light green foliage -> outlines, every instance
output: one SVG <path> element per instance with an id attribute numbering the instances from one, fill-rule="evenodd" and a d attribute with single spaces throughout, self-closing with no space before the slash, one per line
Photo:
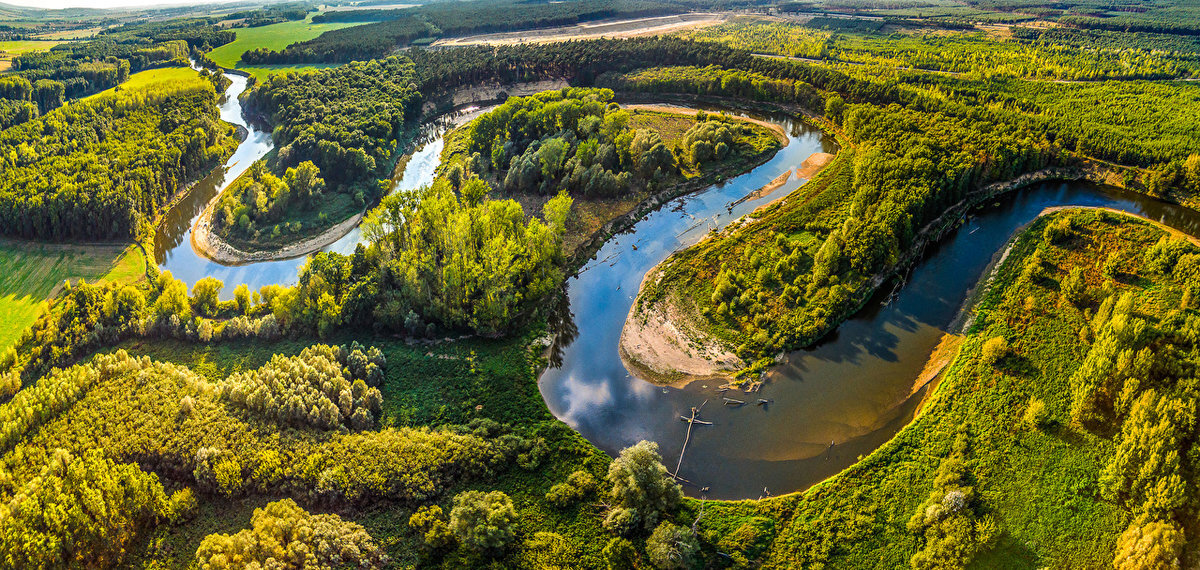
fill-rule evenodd
<path id="1" fill-rule="evenodd" d="M 924 546 L 910 560 L 911 568 L 921 570 L 965 568 L 978 553 L 989 547 L 997 537 L 994 523 L 979 518 L 976 513 L 976 501 L 975 490 L 969 483 L 969 476 L 965 463 L 967 436 L 965 432 L 960 432 L 955 442 L 952 455 L 942 460 L 934 480 L 935 489 L 908 522 L 909 530 L 924 537 Z"/>
<path id="2" fill-rule="evenodd" d="M 701 95 L 716 95 L 731 96 L 747 99 L 800 105 L 800 106 L 817 112 L 823 108 L 821 95 L 809 84 L 801 80 L 768 76 L 754 71 L 726 68 L 719 65 L 689 66 L 656 67 L 625 74 L 608 73 L 600 77 L 597 82 L 602 86 L 622 91 L 663 92 L 680 92 Z"/>
<path id="3" fill-rule="evenodd" d="M 450 528 L 464 546 L 480 552 L 495 553 L 505 549 L 514 540 L 517 515 L 509 496 L 500 491 L 483 492 L 479 491 L 466 491 L 455 496 L 449 524 Z"/>
<path id="4" fill-rule="evenodd" d="M 217 570 L 251 568 L 276 568 L 282 570 L 300 570 L 344 568 L 381 569 L 387 566 L 388 558 L 362 526 L 343 520 L 335 514 L 315 515 L 310 514 L 290 499 L 284 499 L 255 510 L 251 521 L 252 527 L 231 535 L 215 534 L 205 537 L 196 554 L 198 565 L 206 570 Z"/>
<path id="5" fill-rule="evenodd" d="M 328 429 L 347 427 L 360 430 L 372 428 L 382 408 L 382 397 L 377 387 L 383 376 L 381 368 L 387 363 L 378 349 L 368 349 L 374 358 L 369 360 L 361 349 L 323 345 L 315 345 L 290 358 L 278 354 L 266 365 L 255 370 L 232 375 L 217 386 L 222 399 L 257 412 L 279 423 Z"/>
<path id="6" fill-rule="evenodd" d="M 554 485 L 546 495 L 546 500 L 557 507 L 566 507 L 582 499 L 595 491 L 598 486 L 598 482 L 590 473 L 580 470 L 572 473 L 565 482 Z"/>
<path id="7" fill-rule="evenodd" d="M 186 77 L 93 97 L 0 132 L 0 234 L 48 240 L 128 238 L 189 180 L 194 180 L 231 153 L 236 143 L 230 126 L 219 122 L 212 83 L 187 70 Z"/>
<path id="8" fill-rule="evenodd" d="M 672 514 L 678 507 L 682 498 L 682 492 L 675 480 L 669 477 L 667 469 L 662 465 L 656 442 L 642 441 L 621 451 L 618 458 L 611 463 L 606 479 L 611 488 L 609 492 L 609 502 L 611 509 L 605 517 L 605 527 L 612 531 L 625 535 L 651 530 L 664 518 Z"/>
<path id="9" fill-rule="evenodd" d="M 647 541 L 646 546 L 647 555 L 651 563 L 660 570 L 686 570 L 695 566 L 698 559 L 699 553 L 699 545 L 697 539 L 690 529 L 665 521 L 658 525 Z"/>
<path id="10" fill-rule="evenodd" d="M 410 516 L 408 526 L 421 535 L 426 546 L 436 550 L 453 544 L 456 538 L 444 519 L 441 507 L 434 505 L 427 505 L 421 507 Z"/>
<path id="11" fill-rule="evenodd" d="M 1040 399 L 1034 398 L 1030 400 L 1022 417 L 1022 422 L 1028 429 L 1040 429 L 1046 426 L 1050 419 L 1049 413 L 1046 407 L 1045 402 Z"/>
<path id="12" fill-rule="evenodd" d="M 1083 268 L 1077 267 L 1071 270 L 1061 284 L 1061 292 L 1063 296 L 1067 301 L 1080 306 L 1085 305 L 1088 301 L 1087 288 L 1087 284 L 1084 278 Z"/>
<path id="13" fill-rule="evenodd" d="M 1185 542 L 1184 533 L 1172 523 L 1156 521 L 1144 522 L 1140 519 L 1131 524 L 1127 530 L 1117 540 L 1117 551 L 1113 564 L 1114 570 L 1142 570 L 1179 568 L 1181 555 Z"/>
<path id="14" fill-rule="evenodd" d="M 211 317 L 215 316 L 218 308 L 220 291 L 223 287 L 223 283 L 218 279 L 211 277 L 206 277 L 197 281 L 193 286 L 191 304 L 192 309 L 195 314 L 207 317 Z"/>
<path id="15" fill-rule="evenodd" d="M 1009 353 L 1009 346 L 1007 340 L 1003 337 L 994 337 L 984 343 L 981 355 L 981 359 L 984 364 L 988 366 L 998 366 Z"/>
<path id="16" fill-rule="evenodd" d="M 49 456 L 37 475 L 26 482 L 0 506 L 0 563 L 13 568 L 117 567 L 122 564 L 130 548 L 141 532 L 172 516 L 172 507 L 187 503 L 180 491 L 178 500 L 168 498 L 157 476 L 143 471 L 136 465 L 115 463 L 97 448 L 77 455 L 60 448 Z"/>
<path id="17" fill-rule="evenodd" d="M 1049 79 L 1157 78 L 1184 75 L 1198 70 L 1193 60 L 1155 48 L 1121 49 L 1073 45 L 1058 38 L 1042 40 L 1039 29 L 1018 30 L 1018 36 L 1004 40 L 982 31 L 963 32 L 927 31 L 916 27 L 901 33 L 855 33 L 849 30 L 830 31 L 791 23 L 760 20 L 737 20 L 682 33 L 686 37 L 719 42 L 755 52 L 826 60 L 830 62 L 885 67 L 911 68 L 977 75 L 983 77 L 1017 77 Z M 926 7 L 917 9 L 925 18 L 936 14 L 937 8 Z M 1071 35 L 1072 29 L 1050 32 Z"/>
<path id="18" fill-rule="evenodd" d="M 550 200 L 543 209 L 547 223 L 536 217 L 526 221 L 520 206 L 515 201 L 485 200 L 473 206 L 464 202 L 441 178 L 431 188 L 417 195 L 403 193 L 391 195 L 366 219 L 364 232 L 383 256 L 379 266 L 403 286 L 386 288 L 371 308 L 376 319 L 400 329 L 408 326 L 404 319 L 412 310 L 426 321 L 493 333 L 508 328 L 519 311 L 556 290 L 561 281 L 562 241 L 565 217 L 572 200 L 564 194 Z"/>

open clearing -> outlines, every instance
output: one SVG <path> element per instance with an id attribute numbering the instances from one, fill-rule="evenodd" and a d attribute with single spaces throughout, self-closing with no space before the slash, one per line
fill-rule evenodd
<path id="1" fill-rule="evenodd" d="M 13 41 L 0 41 L 0 72 L 8 70 L 11 66 L 11 62 L 12 58 L 29 52 L 47 50 L 63 42 L 55 41 L 19 40 Z"/>
<path id="2" fill-rule="evenodd" d="M 511 32 L 476 35 L 438 40 L 433 46 L 495 45 L 529 43 L 548 43 L 584 39 L 615 38 L 624 38 L 672 33 L 683 30 L 714 25 L 724 22 L 730 17 L 726 14 L 704 13 L 690 13 L 677 15 L 623 20 L 604 20 L 560 27 Z"/>
<path id="3" fill-rule="evenodd" d="M 119 92 L 136 91 L 149 91 L 162 92 L 186 89 L 208 81 L 201 78 L 198 72 L 188 67 L 165 67 L 139 72 L 131 75 L 127 81 L 116 87 L 88 96 L 83 100 L 112 95 Z"/>
<path id="4" fill-rule="evenodd" d="M 4 240 L 0 240 L 0 316 L 0 351 L 12 345 L 34 321 L 45 307 L 47 300 L 54 297 L 66 279 L 106 280 L 124 283 L 133 282 L 143 277 L 145 272 L 144 255 L 139 247 L 121 244 L 99 245 L 66 245 Z"/>
<path id="5" fill-rule="evenodd" d="M 362 22 L 312 24 L 310 18 L 303 21 L 293 21 L 252 28 L 235 28 L 236 37 L 234 41 L 214 49 L 208 55 L 214 62 L 223 67 L 234 68 L 240 64 L 241 56 L 245 51 L 260 48 L 275 50 L 283 49 L 290 44 L 315 38 L 324 32 L 361 24 Z M 272 66 L 265 66 L 260 69 L 268 69 Z"/>

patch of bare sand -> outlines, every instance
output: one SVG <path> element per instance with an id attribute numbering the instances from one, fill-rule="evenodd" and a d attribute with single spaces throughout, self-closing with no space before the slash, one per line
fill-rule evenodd
<path id="1" fill-rule="evenodd" d="M 797 178 L 810 179 L 814 176 L 830 162 L 834 159 L 836 155 L 831 153 L 818 152 L 811 155 L 803 161 L 801 166 L 796 169 Z"/>
<path id="2" fill-rule="evenodd" d="M 431 44 L 436 47 L 442 47 L 476 45 L 506 45 L 526 43 L 548 43 L 590 39 L 613 38 L 626 38 L 673 33 L 682 30 L 716 25 L 727 20 L 729 16 L 724 14 L 706 13 L 690 13 L 677 15 L 621 20 L 605 20 L 561 27 L 476 35 L 441 39 Z"/>
<path id="3" fill-rule="evenodd" d="M 231 264 L 289 259 L 303 256 L 320 250 L 344 236 L 359 224 L 364 214 L 359 213 L 313 237 L 289 244 L 278 249 L 248 252 L 240 250 L 219 237 L 211 229 L 212 217 L 210 208 L 202 215 L 193 228 L 191 242 L 194 250 L 201 255 L 218 263 Z"/>
<path id="4" fill-rule="evenodd" d="M 619 344 L 619 353 L 624 365 L 643 379 L 659 384 L 683 385 L 696 380 L 731 377 L 733 373 L 745 366 L 744 362 L 733 353 L 723 348 L 703 333 L 690 326 L 668 302 L 640 312 L 635 304 L 623 326 Z M 657 271 L 651 271 L 643 281 L 655 275 Z"/>

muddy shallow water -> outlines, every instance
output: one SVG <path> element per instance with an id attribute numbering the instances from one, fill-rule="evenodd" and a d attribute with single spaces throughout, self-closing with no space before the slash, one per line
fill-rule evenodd
<path id="1" fill-rule="evenodd" d="M 758 394 L 717 393 L 718 381 L 697 381 L 680 388 L 656 386 L 638 378 L 623 366 L 617 350 L 621 329 L 643 275 L 675 250 L 695 242 L 710 227 L 726 223 L 797 187 L 796 180 L 763 198 L 742 202 L 730 213 L 725 206 L 758 189 L 815 151 L 835 152 L 821 134 L 781 117 L 770 117 L 786 127 L 792 143 L 769 162 L 738 178 L 673 202 L 639 222 L 630 232 L 616 237 L 567 285 L 570 317 L 549 369 L 541 377 L 539 387 L 552 412 L 610 455 L 642 439 L 657 441 L 669 470 L 677 465 L 688 425 L 679 418 L 702 405 L 701 417 L 714 425 L 694 427 L 679 472 L 689 494 L 724 499 L 755 498 L 801 490 L 840 471 L 883 444 L 909 422 L 926 390 L 913 391 L 914 382 L 993 257 L 1019 228 L 1036 217 L 1046 207 L 1063 205 L 1104 206 L 1139 214 L 1193 234 L 1200 232 L 1200 213 L 1136 194 L 1084 183 L 1048 183 L 1013 192 L 972 213 L 966 223 L 937 246 L 930 247 L 891 302 L 885 305 L 892 288 L 888 284 L 865 308 L 816 345 L 790 354 L 768 372 L 768 381 Z M 723 406 L 722 396 L 746 400 L 744 407 Z M 767 406 L 754 405 L 760 397 L 771 401 Z"/>

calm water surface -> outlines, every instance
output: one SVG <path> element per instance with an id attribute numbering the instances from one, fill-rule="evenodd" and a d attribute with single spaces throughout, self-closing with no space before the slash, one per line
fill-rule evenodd
<path id="1" fill-rule="evenodd" d="M 192 242 L 192 228 L 206 206 L 255 161 L 266 155 L 273 147 L 270 133 L 258 130 L 244 119 L 237 95 L 246 89 L 247 77 L 228 74 L 233 82 L 226 92 L 227 97 L 220 107 L 221 119 L 249 130 L 249 135 L 223 167 L 218 168 L 196 184 L 187 196 L 168 212 L 158 231 L 155 254 L 160 267 L 191 286 L 200 279 L 211 276 L 220 279 L 225 285 L 221 295 L 222 299 L 231 299 L 238 284 L 246 284 L 253 291 L 266 284 L 294 284 L 307 255 L 290 259 L 239 264 L 224 264 L 209 259 L 199 252 Z M 439 118 L 424 125 L 415 145 L 417 149 L 393 182 L 393 190 L 417 188 L 432 182 L 443 146 L 443 135 L 455 126 L 482 113 L 485 109 L 468 108 Z M 360 228 L 356 227 L 336 241 L 322 250 L 349 254 L 361 240 Z"/>
<path id="2" fill-rule="evenodd" d="M 783 116 L 767 116 L 785 128 L 790 142 L 772 160 L 748 173 L 668 204 L 611 241 L 567 284 L 569 305 L 551 364 L 538 383 L 550 411 L 611 455 L 643 438 L 658 442 L 668 467 L 674 469 L 687 427 L 678 417 L 703 404 L 702 417 L 715 425 L 694 428 L 679 474 L 694 484 L 685 487 L 694 495 L 704 486 L 710 498 L 753 498 L 803 489 L 841 470 L 883 444 L 910 421 L 923 392 L 910 395 L 912 384 L 992 257 L 1016 231 L 1047 207 L 1063 205 L 1105 206 L 1143 215 L 1195 235 L 1200 232 L 1200 214 L 1125 191 L 1085 184 L 1046 184 L 1012 193 L 976 213 L 949 238 L 929 250 L 908 277 L 908 285 L 885 307 L 882 292 L 867 307 L 814 347 L 788 354 L 770 373 L 762 392 L 738 399 L 770 398 L 768 406 L 724 407 L 714 381 L 698 381 L 682 388 L 663 388 L 641 380 L 625 369 L 616 351 L 621 329 L 643 275 L 675 250 L 697 242 L 709 229 L 722 227 L 759 206 L 795 190 L 803 181 L 794 179 L 767 196 L 731 205 L 817 152 L 836 152 L 836 145 L 817 131 Z M 247 85 L 244 77 L 230 75 L 229 98 L 221 107 L 222 119 L 247 128 L 250 134 L 227 163 L 200 182 L 169 214 L 158 235 L 156 256 L 161 267 L 190 284 L 209 275 L 223 280 L 227 299 L 237 285 L 293 284 L 305 258 L 224 266 L 200 255 L 191 245 L 191 228 L 206 204 L 272 146 L 269 133 L 256 130 L 244 120 L 236 95 Z M 415 152 L 395 181 L 395 188 L 415 188 L 432 182 L 447 129 L 483 112 L 472 109 L 426 124 Z M 349 253 L 361 239 L 357 227 L 325 250 Z"/>
<path id="3" fill-rule="evenodd" d="M 1193 211 L 1120 190 L 1079 183 L 1046 184 L 1015 192 L 978 211 L 950 237 L 928 251 L 908 277 L 908 285 L 885 307 L 883 291 L 863 310 L 816 346 L 789 354 L 768 373 L 768 381 L 759 394 L 717 393 L 715 381 L 696 381 L 682 388 L 664 388 L 641 380 L 625 368 L 617 354 L 621 329 L 643 275 L 673 251 L 696 242 L 710 226 L 722 226 L 775 196 L 741 204 L 729 212 L 726 205 L 754 191 L 814 152 L 834 150 L 821 134 L 781 117 L 771 118 L 787 128 L 792 142 L 773 159 L 746 175 L 672 203 L 639 222 L 630 233 L 614 237 L 568 285 L 570 318 L 551 366 L 540 379 L 540 389 L 552 412 L 610 455 L 642 439 L 657 441 L 669 470 L 677 464 L 687 427 L 679 418 L 703 404 L 702 417 L 715 425 L 694 427 L 679 474 L 693 484 L 684 486 L 690 493 L 725 499 L 755 498 L 801 490 L 840 471 L 883 444 L 910 421 L 924 391 L 911 394 L 914 381 L 990 261 L 1019 227 L 1034 219 L 1045 207 L 1064 205 L 1105 206 L 1143 215 L 1196 235 L 1200 228 L 1200 217 Z M 740 407 L 722 406 L 722 395 L 752 402 Z M 772 400 L 768 406 L 752 405 L 759 397 Z M 787 193 L 798 186 L 794 181 L 775 194 Z"/>

